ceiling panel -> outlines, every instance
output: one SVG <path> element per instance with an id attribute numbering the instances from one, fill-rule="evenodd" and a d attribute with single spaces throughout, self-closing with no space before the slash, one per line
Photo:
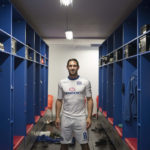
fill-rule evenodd
<path id="1" fill-rule="evenodd" d="M 102 39 L 107 37 L 116 29 L 118 25 L 122 23 L 125 18 L 130 14 L 132 10 L 136 8 L 140 0 L 74 0 L 73 6 L 67 8 L 63 6 L 60 6 L 59 0 L 12 0 L 12 4 L 13 2 L 16 8 L 17 7 L 24 17 L 31 25 L 43 38 L 60 39 L 65 38 L 65 31 L 67 28 L 67 17 L 68 19 L 68 27 L 72 30 L 74 34 L 74 38 L 79 39 Z"/>

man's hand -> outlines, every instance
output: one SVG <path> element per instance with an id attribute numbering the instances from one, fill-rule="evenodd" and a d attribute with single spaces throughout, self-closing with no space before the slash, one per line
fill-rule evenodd
<path id="1" fill-rule="evenodd" d="M 91 119 L 89 118 L 88 117 L 86 121 L 87 125 L 87 129 L 90 128 L 90 127 L 92 123 Z"/>
<path id="2" fill-rule="evenodd" d="M 60 118 L 58 116 L 55 121 L 55 125 L 57 129 L 58 128 L 59 130 L 60 126 Z"/>

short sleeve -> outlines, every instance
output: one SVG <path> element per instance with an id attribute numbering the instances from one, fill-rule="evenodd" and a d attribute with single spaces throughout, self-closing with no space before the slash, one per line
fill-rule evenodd
<path id="1" fill-rule="evenodd" d="M 90 81 L 87 81 L 87 83 L 85 91 L 86 97 L 92 97 L 91 85 Z"/>
<path id="2" fill-rule="evenodd" d="M 58 94 L 57 99 L 62 100 L 64 97 L 63 88 L 62 90 L 61 83 L 59 81 L 58 88 Z"/>

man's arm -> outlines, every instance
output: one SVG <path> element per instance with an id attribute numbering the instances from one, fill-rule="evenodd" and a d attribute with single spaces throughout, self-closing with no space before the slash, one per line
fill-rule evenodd
<path id="1" fill-rule="evenodd" d="M 87 123 L 87 128 L 89 128 L 90 127 L 92 122 L 91 121 L 92 114 L 93 110 L 93 101 L 92 97 L 88 97 L 90 98 L 87 98 L 87 108 L 88 112 Z"/>
<path id="2" fill-rule="evenodd" d="M 57 128 L 60 128 L 60 114 L 62 106 L 62 100 L 57 99 L 56 104 L 56 117 L 55 124 Z"/>

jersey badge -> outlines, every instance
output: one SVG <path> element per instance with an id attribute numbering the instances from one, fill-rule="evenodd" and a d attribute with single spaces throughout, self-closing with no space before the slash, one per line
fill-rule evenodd
<path id="1" fill-rule="evenodd" d="M 82 82 L 81 81 L 77 81 L 77 85 L 82 85 Z"/>
<path id="2" fill-rule="evenodd" d="M 86 140 L 87 140 L 87 132 L 83 132 L 83 139 Z"/>
<path id="3" fill-rule="evenodd" d="M 69 91 L 73 92 L 76 91 L 74 87 L 71 87 L 70 89 L 69 87 Z"/>

